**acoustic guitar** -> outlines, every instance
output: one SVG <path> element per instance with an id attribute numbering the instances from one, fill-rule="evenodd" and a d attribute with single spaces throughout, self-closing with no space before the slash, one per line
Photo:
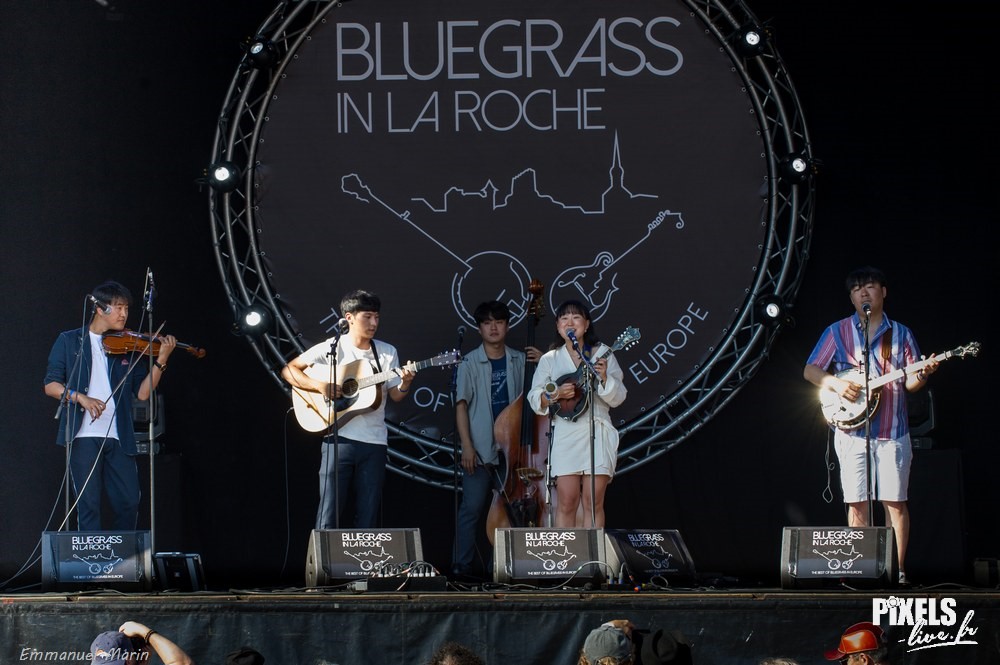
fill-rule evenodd
<path id="1" fill-rule="evenodd" d="M 870 399 L 866 399 L 864 373 L 861 368 L 853 368 L 840 372 L 836 376 L 861 386 L 862 389 L 856 399 L 852 401 L 831 390 L 820 388 L 819 397 L 823 415 L 829 424 L 845 431 L 857 429 L 873 416 L 879 405 L 881 387 L 919 371 L 930 363 L 932 359 L 925 359 L 869 380 Z M 939 362 L 954 357 L 963 358 L 977 356 L 981 347 L 980 342 L 973 342 L 932 357 Z"/>
<path id="2" fill-rule="evenodd" d="M 334 422 L 341 424 L 362 411 L 377 409 L 381 403 L 382 395 L 381 383 L 399 375 L 400 369 L 391 369 L 376 373 L 368 359 L 360 359 L 337 366 L 334 378 L 342 393 L 340 397 L 330 400 L 320 393 L 292 387 L 292 401 L 295 415 L 300 427 L 312 433 L 326 429 Z M 402 368 L 415 372 L 430 367 L 444 367 L 456 364 L 462 359 L 459 350 L 452 350 L 422 361 L 409 363 Z M 331 369 L 328 365 L 314 364 L 303 370 L 308 377 L 329 383 L 331 376 Z"/>

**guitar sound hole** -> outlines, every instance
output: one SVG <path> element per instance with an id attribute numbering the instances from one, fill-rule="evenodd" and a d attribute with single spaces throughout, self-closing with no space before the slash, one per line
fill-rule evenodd
<path id="1" fill-rule="evenodd" d="M 354 396 L 358 390 L 358 384 L 356 380 L 352 379 L 347 379 L 341 387 L 343 397 L 349 398 Z"/>

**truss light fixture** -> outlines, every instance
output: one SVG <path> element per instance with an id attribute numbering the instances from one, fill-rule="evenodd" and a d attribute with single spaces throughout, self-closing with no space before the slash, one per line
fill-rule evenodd
<path id="1" fill-rule="evenodd" d="M 762 27 L 755 23 L 749 23 L 744 25 L 738 30 L 734 39 L 734 47 L 739 54 L 744 57 L 755 57 L 760 55 L 764 52 L 769 36 L 767 31 Z"/>
<path id="2" fill-rule="evenodd" d="M 247 49 L 247 55 L 252 66 L 257 69 L 269 69 L 277 63 L 279 58 L 278 49 L 272 41 L 262 36 L 258 36 L 249 42 Z"/>
<path id="3" fill-rule="evenodd" d="M 790 307 L 781 297 L 776 294 L 768 294 L 758 298 L 756 304 L 758 315 L 765 324 L 771 326 L 777 326 L 791 323 Z"/>
<path id="4" fill-rule="evenodd" d="M 233 334 L 252 337 L 257 337 L 267 332 L 271 328 L 272 318 L 270 312 L 266 307 L 260 304 L 253 304 L 242 309 L 233 327 Z"/>
<path id="5" fill-rule="evenodd" d="M 780 176 L 791 183 L 796 184 L 804 182 L 816 173 L 816 163 L 804 152 L 798 152 L 787 155 L 779 161 L 779 168 Z"/>
<path id="6" fill-rule="evenodd" d="M 212 164 L 209 168 L 207 174 L 207 183 L 214 189 L 221 192 L 230 192 L 234 190 L 238 187 L 240 178 L 239 170 L 233 163 L 226 161 L 221 161 Z"/>

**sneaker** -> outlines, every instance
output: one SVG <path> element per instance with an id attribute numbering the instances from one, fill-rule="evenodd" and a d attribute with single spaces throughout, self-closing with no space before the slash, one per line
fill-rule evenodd
<path id="1" fill-rule="evenodd" d="M 907 577 L 904 571 L 899 571 L 898 578 L 898 584 L 901 586 L 910 586 L 910 582 Z"/>

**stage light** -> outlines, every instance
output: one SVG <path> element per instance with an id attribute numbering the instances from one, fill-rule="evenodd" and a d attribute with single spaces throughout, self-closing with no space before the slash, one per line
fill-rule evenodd
<path id="1" fill-rule="evenodd" d="M 212 188 L 222 192 L 230 192 L 234 190 L 238 187 L 240 180 L 239 169 L 231 162 L 222 161 L 214 163 L 208 168 L 206 180 Z"/>
<path id="2" fill-rule="evenodd" d="M 260 304 L 254 304 L 243 309 L 240 313 L 236 321 L 233 326 L 233 334 L 254 337 L 263 334 L 270 329 L 272 318 L 269 310 L 264 306 Z"/>
<path id="3" fill-rule="evenodd" d="M 790 315 L 790 306 L 779 296 L 775 294 L 768 294 L 758 298 L 756 304 L 758 316 L 765 324 L 774 326 L 792 323 L 792 318 Z"/>
<path id="4" fill-rule="evenodd" d="M 818 166 L 816 161 L 812 159 L 804 152 L 791 153 L 787 155 L 779 161 L 779 173 L 781 177 L 792 184 L 803 183 L 818 172 Z"/>
<path id="5" fill-rule="evenodd" d="M 733 45 L 738 54 L 744 57 L 755 57 L 761 55 L 764 51 L 769 37 L 769 33 L 766 29 L 755 23 L 750 23 L 743 26 L 739 29 L 733 39 Z"/>
<path id="6" fill-rule="evenodd" d="M 247 51 L 248 58 L 252 66 L 257 69 L 268 69 L 274 66 L 277 62 L 279 58 L 278 49 L 272 41 L 262 36 L 257 36 L 248 44 Z"/>

